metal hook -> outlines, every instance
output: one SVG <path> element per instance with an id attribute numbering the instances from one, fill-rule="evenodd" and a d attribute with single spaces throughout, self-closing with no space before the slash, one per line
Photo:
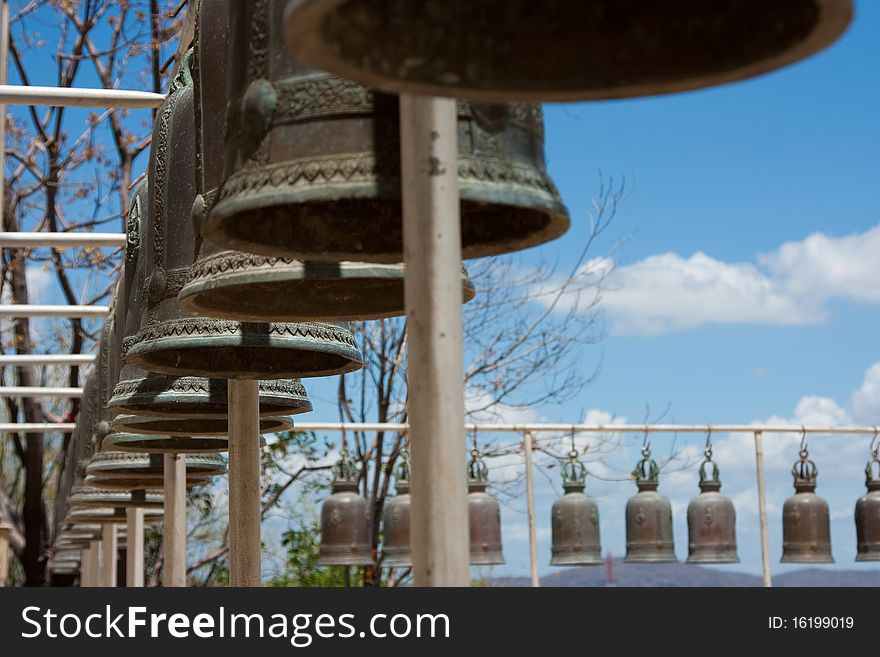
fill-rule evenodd
<path id="1" fill-rule="evenodd" d="M 648 440 L 648 435 L 649 431 L 648 431 L 647 426 L 644 431 L 643 444 L 642 449 L 642 453 L 643 457 L 648 458 L 651 452 L 651 446 Z"/>
<path id="2" fill-rule="evenodd" d="M 873 425 L 873 429 L 874 431 L 871 443 L 871 450 L 872 456 L 874 460 L 878 460 L 878 452 L 880 452 L 880 437 L 878 437 L 878 429 L 877 425 Z"/>
<path id="3" fill-rule="evenodd" d="M 571 443 L 571 451 L 575 453 L 576 453 L 575 434 L 575 429 L 573 425 L 572 424 L 570 437 Z"/>
<path id="4" fill-rule="evenodd" d="M 805 459 L 808 457 L 808 453 L 806 441 L 806 428 L 802 423 L 801 439 L 800 444 L 800 448 L 799 452 L 801 459 Z"/>
<path id="5" fill-rule="evenodd" d="M 712 442 L 711 438 L 712 430 L 710 426 L 707 429 L 705 449 L 704 450 L 704 454 L 707 460 L 711 460 L 713 452 L 712 449 Z"/>

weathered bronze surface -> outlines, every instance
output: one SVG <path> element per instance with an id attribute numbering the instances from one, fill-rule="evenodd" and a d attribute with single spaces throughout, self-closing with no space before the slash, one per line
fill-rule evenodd
<path id="1" fill-rule="evenodd" d="M 480 458 L 479 450 L 473 449 L 472 458 L 468 465 L 468 501 L 470 552 L 470 564 L 474 566 L 500 565 L 506 563 L 502 552 L 500 506 L 496 498 L 486 492 L 488 484 L 488 468 Z"/>
<path id="2" fill-rule="evenodd" d="M 793 465 L 792 472 L 796 493 L 785 501 L 783 508 L 783 552 L 781 563 L 833 563 L 830 540 L 830 524 L 829 509 L 826 501 L 814 493 L 818 471 L 814 463 L 810 460 L 806 449 L 802 449 L 799 460 Z"/>
<path id="3" fill-rule="evenodd" d="M 305 262 L 285 257 L 270 257 L 229 250 L 206 240 L 202 242 L 199 257 L 190 269 L 178 297 L 180 308 L 206 316 L 247 321 L 321 321 L 374 319 L 404 314 L 403 265 L 350 262 Z M 199 197 L 195 204 L 194 220 L 199 226 L 210 211 L 222 181 L 226 146 L 227 60 L 230 52 L 228 0 L 200 3 L 192 70 L 195 89 L 196 131 L 198 141 L 200 172 Z M 464 271 L 462 277 L 463 300 L 468 301 L 476 294 Z"/>
<path id="4" fill-rule="evenodd" d="M 70 508 L 111 507 L 123 507 L 162 508 L 164 503 L 164 494 L 161 488 L 130 490 L 107 490 L 81 485 L 77 485 L 72 488 L 70 500 Z"/>
<path id="5" fill-rule="evenodd" d="M 181 438 L 180 446 L 187 442 L 194 446 L 199 444 L 199 438 L 223 436 L 228 433 L 228 420 L 224 418 L 183 418 L 175 416 L 157 417 L 129 415 L 118 415 L 113 421 L 111 426 L 112 432 L 170 436 Z M 259 433 L 270 433 L 289 430 L 295 425 L 290 417 L 264 417 L 259 418 Z M 187 452 L 181 448 L 176 451 Z M 192 442 L 187 438 L 196 438 Z M 207 451 L 195 449 L 191 451 Z M 227 445 L 229 439 L 224 439 Z"/>
<path id="6" fill-rule="evenodd" d="M 103 442 L 105 449 L 114 451 L 159 454 L 167 453 L 186 454 L 210 452 L 223 452 L 228 451 L 228 436 L 224 435 L 188 436 L 176 436 L 161 434 L 150 434 L 119 432 L 115 432 L 108 435 Z"/>
<path id="7" fill-rule="evenodd" d="M 711 450 L 707 449 L 706 458 L 700 467 L 699 477 L 700 494 L 690 502 L 687 513 L 689 537 L 689 555 L 686 563 L 702 564 L 707 563 L 739 563 L 736 542 L 736 515 L 734 506 L 731 500 L 719 492 L 721 487 L 718 466 L 712 460 Z"/>
<path id="8" fill-rule="evenodd" d="M 384 503 L 382 522 L 383 526 L 382 567 L 412 567 L 412 562 L 410 536 L 411 502 L 409 490 L 410 484 L 410 469 L 408 453 L 404 452 L 395 473 L 395 495 Z"/>
<path id="9" fill-rule="evenodd" d="M 207 376 L 224 379 L 275 379 L 299 376 L 324 376 L 356 370 L 362 366 L 358 349 L 348 326 L 325 323 L 242 322 L 193 316 L 177 307 L 177 296 L 198 250 L 191 214 L 197 191 L 197 168 L 193 89 L 188 66 L 183 65 L 158 115 L 154 129 L 148 170 L 149 198 L 147 229 L 143 234 L 152 236 L 143 246 L 146 280 L 144 314 L 139 332 L 124 339 L 124 356 L 129 364 L 159 373 L 189 376 Z"/>
<path id="10" fill-rule="evenodd" d="M 125 509 L 120 507 L 95 507 L 91 508 L 77 508 L 72 510 L 68 516 L 69 521 L 73 523 L 89 523 L 110 524 L 125 524 L 127 520 Z M 158 508 L 155 509 L 149 508 L 144 509 L 145 520 L 159 518 L 164 514 L 163 510 Z"/>
<path id="11" fill-rule="evenodd" d="M 659 485 L 659 467 L 651 457 L 649 448 L 644 447 L 642 460 L 638 463 L 634 472 L 638 493 L 627 501 L 626 510 L 626 525 L 627 549 L 624 563 L 670 563 L 676 561 L 673 539 L 673 521 L 671 505 L 668 499 L 658 494 L 657 489 Z"/>
<path id="12" fill-rule="evenodd" d="M 162 487 L 164 483 L 164 457 L 159 454 L 147 454 L 103 451 L 95 454 L 86 468 L 85 485 L 96 488 L 119 490 L 141 490 Z M 226 464 L 219 454 L 211 453 L 186 455 L 186 479 L 188 487 L 205 485 L 210 483 L 212 477 L 226 473 Z"/>
<path id="13" fill-rule="evenodd" d="M 157 425 L 163 425 L 184 439 L 175 443 L 175 449 L 169 451 L 204 451 L 193 444 L 193 449 L 185 449 L 188 437 L 195 436 L 225 434 L 228 399 L 228 387 L 226 379 L 160 374 L 146 371 L 125 363 L 108 405 L 113 413 L 142 417 L 158 417 Z M 147 182 L 142 180 L 134 193 L 128 218 L 126 254 L 122 277 L 125 300 L 119 304 L 126 309 L 123 323 L 119 324 L 117 312 L 117 326 L 124 326 L 124 334 L 130 336 L 138 332 L 143 318 L 146 277 L 142 244 L 146 229 L 148 201 Z M 260 381 L 260 412 L 262 416 L 271 415 L 282 416 L 310 411 L 312 406 L 302 385 L 298 380 Z M 143 419 L 137 431 L 158 430 L 149 420 Z M 272 422 L 270 430 L 281 430 L 280 426 Z M 117 431 L 124 430 L 117 420 Z"/>
<path id="14" fill-rule="evenodd" d="M 347 260 L 402 263 L 402 241 L 399 122 L 399 98 L 373 92 L 353 82 L 306 67 L 288 54 L 281 35 L 283 0 L 234 3 L 231 27 L 230 60 L 230 93 L 225 180 L 204 229 L 205 237 L 225 247 L 261 254 L 338 262 Z M 461 102 L 458 114 L 459 152 L 458 163 L 463 257 L 470 258 L 510 252 L 546 242 L 564 233 L 569 224 L 567 213 L 546 171 L 543 149 L 543 121 L 539 105 L 488 106 Z"/>
<path id="15" fill-rule="evenodd" d="M 577 452 L 572 450 L 567 461 L 562 466 L 563 487 L 565 494 L 554 502 L 551 510 L 552 554 L 550 566 L 577 566 L 600 565 L 604 563 L 601 553 L 598 504 L 592 499 L 583 493 L 587 474 L 585 466 L 577 458 Z"/>
<path id="16" fill-rule="evenodd" d="M 805 58 L 833 42 L 846 28 L 852 16 L 851 0 L 715 0 L 708 2 L 637 0 L 419 0 L 290 0 L 283 18 L 286 41 L 295 54 L 314 66 L 390 91 L 495 101 L 526 100 L 552 102 L 644 96 L 700 88 L 755 76 Z"/>
<path id="17" fill-rule="evenodd" d="M 370 525 L 366 500 L 358 493 L 357 484 L 359 475 L 357 467 L 345 451 L 341 458 L 334 467 L 334 478 L 331 490 L 331 495 L 324 500 L 321 511 L 321 540 L 317 565 L 341 565 L 352 566 L 373 564 Z"/>
<path id="18" fill-rule="evenodd" d="M 857 552 L 856 561 L 880 561 L 880 458 L 878 458 L 878 449 L 873 449 L 871 458 L 866 467 L 866 481 L 867 493 L 858 500 L 855 507 L 855 520 L 857 532 Z"/>

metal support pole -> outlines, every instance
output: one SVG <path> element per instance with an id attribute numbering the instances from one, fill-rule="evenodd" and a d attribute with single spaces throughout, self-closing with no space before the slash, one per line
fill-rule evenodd
<path id="1" fill-rule="evenodd" d="M 258 390 L 258 380 L 229 380 L 228 390 L 229 426 L 229 552 L 230 584 L 234 587 L 259 587 L 261 583 L 261 530 L 260 466 Z"/>
<path id="2" fill-rule="evenodd" d="M 92 578 L 92 560 L 91 556 L 92 552 L 92 546 L 90 542 L 89 546 L 81 549 L 80 578 L 80 587 L 86 588 L 91 586 Z"/>
<path id="3" fill-rule="evenodd" d="M 164 490 L 163 587 L 186 587 L 186 463 L 184 455 L 172 454 L 164 454 Z"/>
<path id="4" fill-rule="evenodd" d="M 97 587 L 101 586 L 101 540 L 91 540 L 87 558 L 88 562 L 89 580 L 86 586 L 91 587 Z"/>
<path id="5" fill-rule="evenodd" d="M 126 509 L 127 525 L 126 548 L 126 586 L 138 588 L 144 586 L 144 509 L 136 507 L 130 507 Z"/>
<path id="6" fill-rule="evenodd" d="M 457 120 L 455 99 L 400 95 L 400 108 L 405 294 L 408 340 L 409 431 L 412 457 L 412 535 L 413 579 L 415 586 L 466 586 L 469 582 L 469 560 L 464 426 L 462 317 L 460 279 L 461 257 L 460 218 L 457 172 Z"/>
<path id="7" fill-rule="evenodd" d="M 540 581 L 538 571 L 536 521 L 534 491 L 533 466 L 533 440 L 531 432 L 524 432 L 524 440 L 526 489 L 527 497 L 527 509 L 529 537 L 530 574 L 532 587 L 540 587 Z"/>
<path id="8" fill-rule="evenodd" d="M 117 562 L 118 556 L 117 525 L 113 523 L 105 523 L 102 528 L 102 571 L 101 586 L 113 588 L 117 587 Z"/>
<path id="9" fill-rule="evenodd" d="M 762 431 L 755 431 L 754 436 L 756 461 L 759 515 L 760 529 L 762 552 L 762 565 L 763 587 L 772 587 L 770 566 L 769 545 L 767 526 L 767 517 L 765 487 L 765 479 L 762 437 Z"/>
<path id="10" fill-rule="evenodd" d="M 12 528 L 9 524 L 0 522 L 0 588 L 7 586 L 9 569 L 9 561 L 8 557 L 9 551 L 9 540 Z"/>

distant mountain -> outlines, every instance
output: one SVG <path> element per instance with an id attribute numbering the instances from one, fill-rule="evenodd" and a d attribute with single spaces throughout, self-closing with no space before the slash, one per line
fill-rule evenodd
<path id="1" fill-rule="evenodd" d="M 711 568 L 681 563 L 667 564 L 625 564 L 620 557 L 613 560 L 614 585 L 624 587 L 761 587 L 761 577 L 749 574 L 715 570 Z M 880 587 L 880 571 L 854 571 L 809 568 L 773 576 L 773 587 Z M 541 585 L 545 587 L 606 587 L 606 570 L 604 566 L 561 569 L 555 573 L 541 578 Z M 493 586 L 529 586 L 529 578 L 518 577 L 514 578 L 497 578 L 487 584 Z"/>

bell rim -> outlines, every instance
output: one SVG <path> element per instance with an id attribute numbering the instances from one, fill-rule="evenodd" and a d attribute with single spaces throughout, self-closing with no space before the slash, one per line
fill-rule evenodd
<path id="1" fill-rule="evenodd" d="M 493 556 L 471 555 L 469 562 L 470 566 L 479 567 L 486 566 L 505 565 L 506 561 L 503 555 Z"/>
<path id="2" fill-rule="evenodd" d="M 158 435 L 181 438 L 194 437 L 226 437 L 228 445 L 228 420 L 226 416 L 219 418 L 194 418 L 132 415 L 118 415 L 112 422 L 110 436 L 114 433 L 122 433 L 152 435 Z M 259 421 L 258 432 L 262 434 L 286 431 L 291 429 L 295 426 L 291 417 L 274 417 L 260 416 Z M 175 428 L 169 425 L 175 425 L 181 428 Z"/>
<path id="3" fill-rule="evenodd" d="M 323 19 L 348 0 L 295 0 L 287 5 L 282 26 L 284 41 L 297 58 L 315 68 L 328 71 L 356 81 L 368 87 L 396 94 L 411 94 L 461 98 L 481 102 L 501 103 L 518 102 L 571 102 L 657 96 L 718 86 L 752 78 L 798 62 L 830 46 L 844 33 L 852 20 L 853 10 L 851 0 L 816 0 L 815 5 L 821 11 L 816 23 L 806 37 L 770 56 L 764 56 L 748 64 L 741 64 L 727 71 L 722 69 L 677 79 L 673 78 L 661 84 L 649 80 L 598 90 L 572 89 L 486 89 L 476 81 L 467 86 L 401 79 L 363 68 L 338 55 L 337 49 L 323 41 L 324 31 Z"/>
<path id="4" fill-rule="evenodd" d="M 110 433 L 104 440 L 104 445 L 112 448 L 116 451 L 140 453 L 173 453 L 178 454 L 227 452 L 229 448 L 228 436 L 175 437 L 162 434 L 137 434 L 125 432 Z"/>
<path id="5" fill-rule="evenodd" d="M 685 562 L 687 564 L 693 564 L 697 565 L 704 564 L 736 564 L 741 563 L 741 561 L 737 554 L 730 557 L 715 558 L 702 556 L 691 556 L 689 555 Z"/>
<path id="6" fill-rule="evenodd" d="M 651 564 L 662 563 L 680 563 L 677 557 L 673 556 L 649 557 L 645 555 L 626 555 L 623 560 L 623 563 L 647 563 Z"/>
<path id="7" fill-rule="evenodd" d="M 815 558 L 807 559 L 793 555 L 783 555 L 780 560 L 780 563 L 806 563 L 810 564 L 823 563 L 836 563 L 834 557 L 829 555 L 828 556 L 820 555 Z"/>

